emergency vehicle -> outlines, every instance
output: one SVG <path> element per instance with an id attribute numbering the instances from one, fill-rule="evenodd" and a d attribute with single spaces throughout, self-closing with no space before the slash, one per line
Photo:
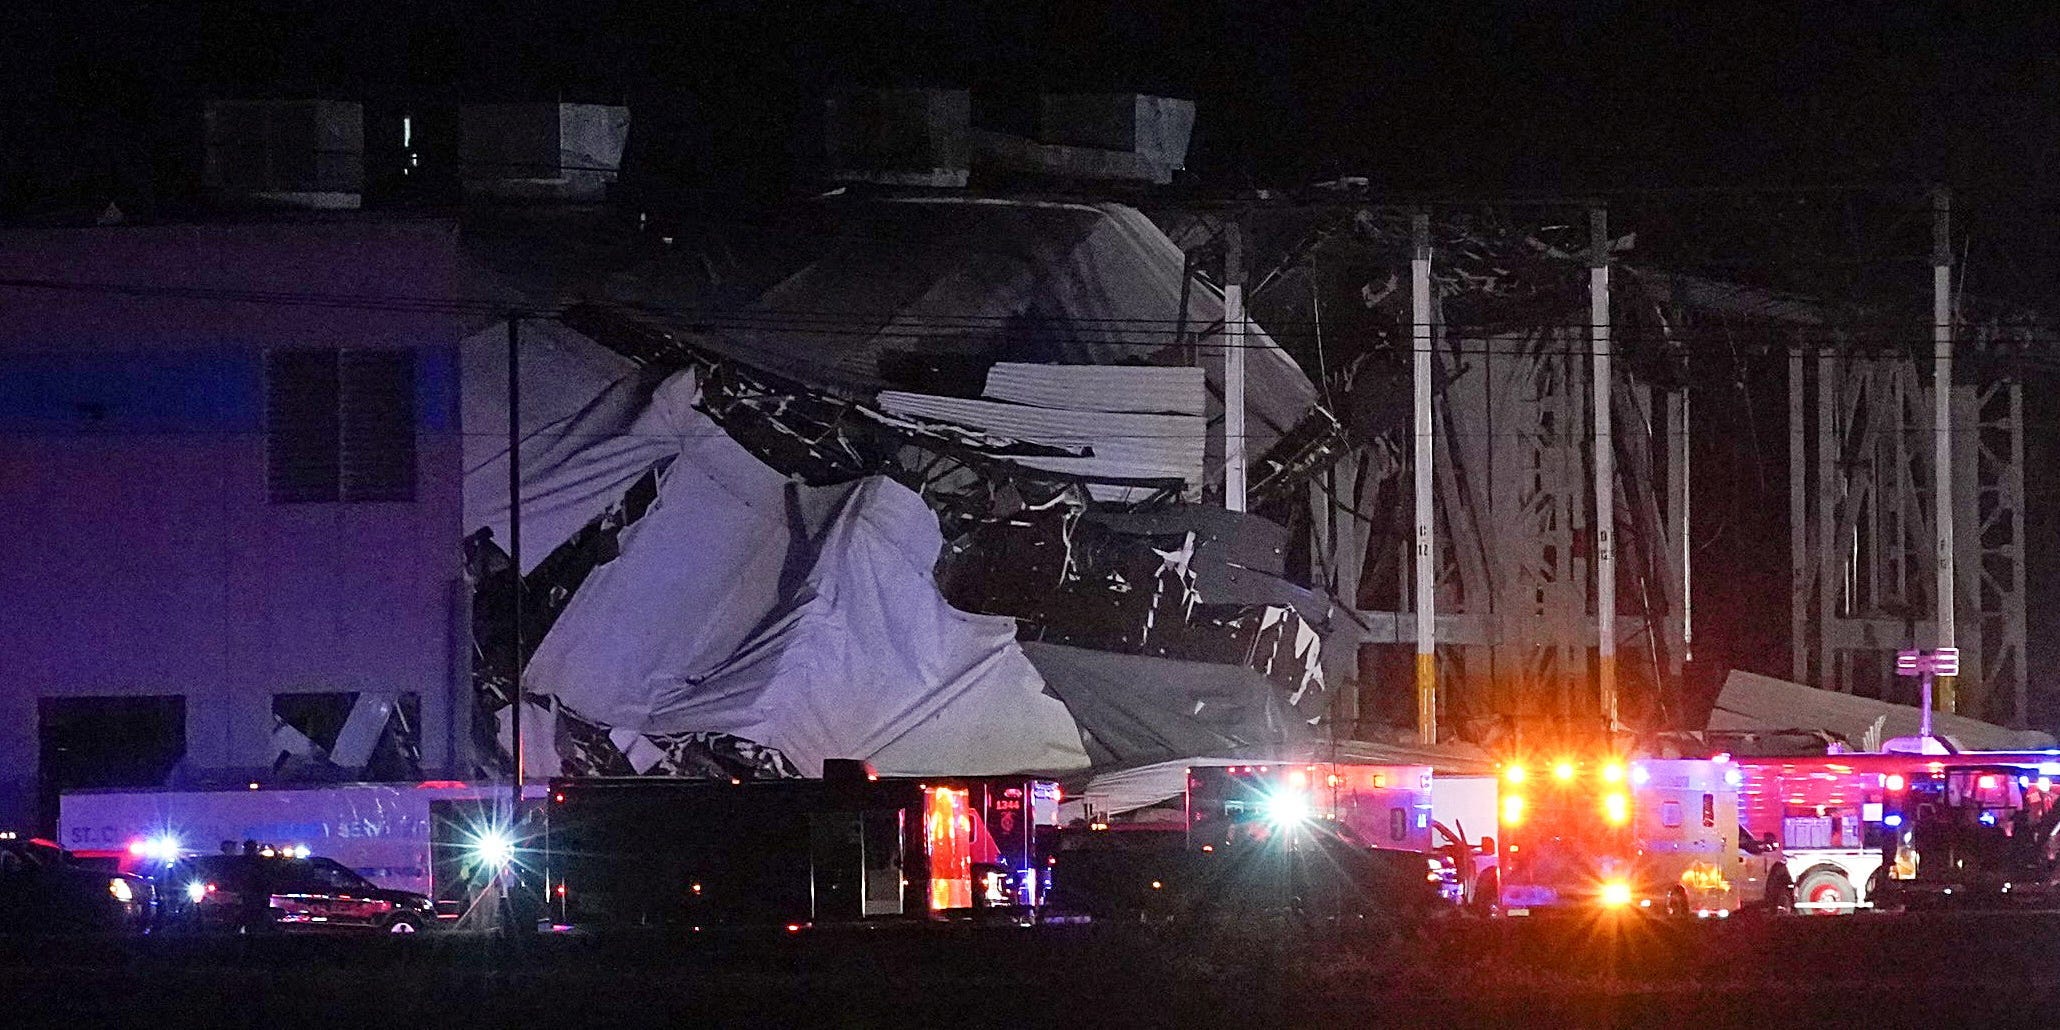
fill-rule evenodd
<path id="1" fill-rule="evenodd" d="M 2051 906 L 2060 895 L 2060 807 L 2060 754 L 2048 753 L 1924 755 L 1921 770 L 1885 776 L 1883 867 L 1877 905 L 1902 909 L 1973 906 Z"/>
<path id="2" fill-rule="evenodd" d="M 2037 782 L 2060 776 L 2060 754 L 2036 753 L 1864 753 L 1821 756 L 1738 758 L 1744 776 L 1740 794 L 1740 829 L 1754 838 L 1740 837 L 1745 846 L 1776 844 L 1782 866 L 1792 879 L 1795 910 L 1806 913 L 1837 914 L 1903 904 L 1910 892 L 1885 902 L 1879 897 L 1900 852 L 1906 880 L 1914 859 L 1915 824 L 1921 816 L 1930 834 L 1935 820 L 1952 811 L 2005 820 L 2005 838 L 2015 829 L 2007 821 L 2027 807 L 2036 812 L 2041 802 Z M 1964 787 L 1979 795 L 1983 769 L 2005 785 L 2020 780 L 2014 800 L 2004 788 L 1984 805 L 1964 806 Z M 1942 804 L 1929 795 L 1950 788 L 1951 795 Z M 1916 792 L 1920 810 L 1912 812 L 1909 797 Z"/>
<path id="3" fill-rule="evenodd" d="M 1154 807 L 1129 813 L 1125 822 L 1094 818 L 1051 835 L 1047 860 L 1055 912 L 1097 919 L 1136 920 L 1270 916 L 1290 912 L 1310 918 L 1343 919 L 1380 913 L 1429 913 L 1460 897 L 1452 860 L 1432 847 L 1431 770 L 1428 766 L 1258 762 L 1188 767 L 1180 808 Z"/>
<path id="4" fill-rule="evenodd" d="M 924 919 L 993 910 L 1028 918 L 1042 905 L 1048 882 L 1037 862 L 1039 834 L 1057 823 L 1057 784 L 1026 778 L 956 777 L 885 777 L 827 762 L 824 780 L 706 781 L 652 778 L 586 778 L 552 780 L 542 842 L 525 842 L 517 859 L 541 858 L 556 920 L 569 925 L 784 925 L 789 928 L 876 919 Z"/>
<path id="5" fill-rule="evenodd" d="M 424 781 L 416 783 L 349 783 L 318 786 L 259 786 L 225 790 L 86 790 L 66 792 L 60 798 L 59 833 L 61 844 L 79 857 L 123 872 L 156 878 L 172 863 L 197 856 L 240 851 L 245 840 L 330 858 L 382 889 L 434 896 L 439 919 L 456 920 L 474 888 L 452 875 L 439 875 L 433 828 L 437 809 L 454 805 L 489 811 L 505 802 L 509 787 L 487 783 Z M 545 785 L 535 782 L 524 787 L 525 797 L 541 800 Z M 477 819 L 464 824 L 466 841 L 476 832 Z"/>
<path id="6" fill-rule="evenodd" d="M 1187 833 L 1189 852 L 1232 860 L 1245 853 L 1283 857 L 1326 850 L 1355 867 L 1356 885 L 1376 907 L 1382 900 L 1404 909 L 1427 899 L 1461 903 L 1473 870 L 1460 867 L 1453 853 L 1433 846 L 1433 772 L 1429 766 L 1340 763 L 1200 765 L 1188 770 Z M 1310 896 L 1341 884 L 1309 882 L 1297 888 Z M 1294 879 L 1292 861 L 1279 874 Z"/>
<path id="7" fill-rule="evenodd" d="M 1189 769 L 1187 798 L 1189 847 L 1226 846 L 1319 826 L 1350 844 L 1383 853 L 1405 853 L 1423 858 L 1425 881 L 1436 885 L 1439 896 L 1454 904 L 1465 901 L 1474 870 L 1470 854 L 1436 846 L 1433 818 L 1433 772 L 1429 766 L 1338 763 L 1201 766 Z"/>
<path id="8" fill-rule="evenodd" d="M 1227 844 L 1241 833 L 1264 832 L 1266 827 L 1322 822 L 1336 825 L 1348 838 L 1371 848 L 1429 854 L 1431 850 L 1432 769 L 1428 766 L 1318 763 L 1310 764 L 1258 764 L 1192 767 L 1188 773 L 1188 831 L 1191 844 Z"/>
<path id="9" fill-rule="evenodd" d="M 1766 897 L 1768 864 L 1739 850 L 1737 795 L 1743 773 L 1727 759 L 1584 760 L 1568 757 L 1537 763 L 1511 763 L 1503 766 L 1498 864 L 1502 910 L 1512 916 L 1558 907 L 1638 908 L 1722 918 Z"/>
<path id="10" fill-rule="evenodd" d="M 1748 850 L 1759 849 L 1775 852 L 1792 888 L 1794 910 L 1811 914 L 1848 914 L 1873 907 L 1882 872 L 1884 847 L 1895 832 L 1884 824 L 1888 782 L 1902 782 L 1925 767 L 1928 756 L 1892 754 L 1736 758 L 1743 776 L 1739 791 L 1741 845 Z"/>

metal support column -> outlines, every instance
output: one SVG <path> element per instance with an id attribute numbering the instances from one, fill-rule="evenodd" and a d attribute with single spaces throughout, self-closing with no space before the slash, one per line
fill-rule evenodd
<path id="1" fill-rule="evenodd" d="M 1598 652 L 1597 677 L 1601 714 L 1608 730 L 1614 734 L 1619 728 L 1616 682 L 1616 616 L 1614 534 L 1614 459 L 1612 425 L 1612 377 L 1609 299 L 1610 286 L 1606 210 L 1597 208 L 1590 210 L 1590 325 L 1593 378 L 1593 464 L 1595 520 L 1595 569 Z"/>
<path id="2" fill-rule="evenodd" d="M 1436 580 L 1432 501 L 1434 445 L 1431 403 L 1431 379 L 1433 336 L 1431 322 L 1429 213 L 1419 211 L 1412 216 L 1411 300 L 1414 433 L 1414 540 L 1416 639 L 1415 672 L 1419 742 L 1429 745 L 1437 742 L 1435 591 Z"/>
<path id="3" fill-rule="evenodd" d="M 1690 457 L 1690 392 L 1684 385 L 1670 395 L 1668 441 L 1669 448 L 1668 479 L 1669 512 L 1674 523 L 1673 532 L 1678 568 L 1681 662 L 1693 660 L 1691 508 L 1689 467 Z"/>
<path id="4" fill-rule="evenodd" d="M 1224 414 L 1225 508 L 1234 511 L 1245 511 L 1247 507 L 1246 408 L 1246 340 L 1243 289 L 1244 274 L 1240 223 L 1233 219 L 1225 227 L 1224 344 Z"/>
<path id="5" fill-rule="evenodd" d="M 523 686 L 524 660 L 523 643 L 524 588 L 521 537 L 521 488 L 520 447 L 521 425 L 519 335 L 521 316 L 511 311 L 507 319 L 509 530 L 508 548 L 512 569 L 511 583 L 512 655 L 511 694 L 511 777 L 509 806 L 503 827 L 510 843 L 516 840 L 521 815 L 524 778 L 523 718 L 525 704 Z M 519 933 L 520 885 L 519 865 L 511 860 L 502 871 L 502 933 Z"/>
<path id="6" fill-rule="evenodd" d="M 1953 484 L 1953 334 L 1951 294 L 1950 194 L 1942 186 L 1933 193 L 1934 235 L 1933 259 L 1934 421 L 1934 487 L 1936 578 L 1935 599 L 1938 648 L 1955 647 L 1955 504 Z M 1956 712 L 1956 677 L 1939 677 L 1936 695 L 1941 711 Z"/>
<path id="7" fill-rule="evenodd" d="M 1813 559 L 1808 546 L 1807 465 L 1805 419 L 1805 367 L 1800 342 L 1791 345 L 1788 357 L 1788 424 L 1790 565 L 1791 679 L 1799 683 L 1810 683 L 1809 609 Z"/>
<path id="8" fill-rule="evenodd" d="M 523 577 L 521 531 L 521 511 L 519 341 L 520 314 L 510 312 L 507 320 L 508 420 L 509 532 L 509 553 L 513 570 L 511 597 L 513 650 L 511 740 L 512 778 L 511 817 L 520 810 L 524 771 L 522 738 L 523 690 Z"/>

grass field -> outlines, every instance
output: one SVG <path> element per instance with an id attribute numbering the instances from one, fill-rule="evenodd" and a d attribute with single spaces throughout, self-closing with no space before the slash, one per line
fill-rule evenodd
<path id="1" fill-rule="evenodd" d="M 545 937 L 516 948 L 481 938 L 431 934 L 411 940 L 281 938 L 0 940 L 0 1011 L 14 1026 L 245 1027 L 290 1030 L 330 1027 L 747 1027 L 1654 1026 L 1682 1028 L 1820 1026 L 2039 1026 L 2060 1024 L 2059 914 L 1744 919 L 1725 923 L 1454 920 L 1406 929 L 1234 925 L 1074 926 L 1029 929 L 942 927 L 693 936 Z"/>

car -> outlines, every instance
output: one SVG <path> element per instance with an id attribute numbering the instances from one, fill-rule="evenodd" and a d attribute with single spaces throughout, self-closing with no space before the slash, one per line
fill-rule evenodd
<path id="1" fill-rule="evenodd" d="M 0 932 L 136 932 L 148 926 L 154 901 L 150 882 L 140 877 L 82 864 L 69 852 L 50 841 L 0 831 Z"/>
<path id="2" fill-rule="evenodd" d="M 433 902 L 425 894 L 381 888 L 333 859 L 302 853 L 204 855 L 172 864 L 161 881 L 168 895 L 165 925 L 181 929 L 247 932 L 276 931 L 347 931 L 413 934 L 435 924 Z"/>

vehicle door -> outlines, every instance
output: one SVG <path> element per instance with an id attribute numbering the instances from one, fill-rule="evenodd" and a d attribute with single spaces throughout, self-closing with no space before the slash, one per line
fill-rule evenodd
<path id="1" fill-rule="evenodd" d="M 180 872 L 181 886 L 193 914 L 200 923 L 211 926 L 258 925 L 270 921 L 270 895 L 258 857 L 233 855 L 200 856 L 189 870 Z M 194 882 L 201 884 L 197 896 L 191 886 Z"/>
<path id="2" fill-rule="evenodd" d="M 352 871 L 331 859 L 313 858 L 281 863 L 281 870 L 293 904 L 304 909 L 310 922 L 351 926 L 377 924 L 391 905 L 372 896 L 376 888 Z"/>
<path id="3" fill-rule="evenodd" d="M 38 858 L 29 848 L 11 843 L 0 845 L 0 929 L 21 929 L 33 927 L 37 919 L 43 877 Z"/>
<path id="4" fill-rule="evenodd" d="M 1738 831 L 1738 843 L 1734 851 L 1736 859 L 1731 878 L 1737 887 L 1740 903 L 1749 906 L 1767 901 L 1779 907 L 1787 905 L 1789 898 L 1769 893 L 1769 885 L 1776 880 L 1775 871 L 1779 869 L 1785 881 L 1785 859 L 1777 839 L 1771 833 L 1765 838 L 1758 838 L 1742 825 Z"/>
<path id="5" fill-rule="evenodd" d="M 1466 841 L 1463 825 L 1456 830 L 1435 819 L 1431 824 L 1435 853 L 1445 858 L 1459 886 L 1459 897 L 1455 899 L 1463 903 L 1472 903 L 1475 899 L 1478 879 L 1477 856 L 1475 846 Z"/>

